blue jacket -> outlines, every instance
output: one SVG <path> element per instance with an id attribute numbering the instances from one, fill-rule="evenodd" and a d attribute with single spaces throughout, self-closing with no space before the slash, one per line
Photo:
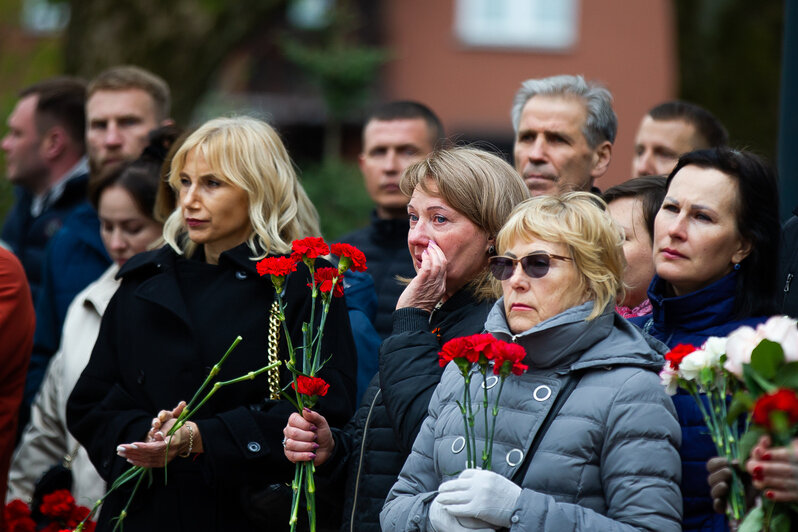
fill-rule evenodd
<path id="1" fill-rule="evenodd" d="M 100 236 L 100 226 L 96 210 L 85 200 L 64 221 L 62 229 L 50 240 L 45 253 L 41 274 L 41 284 L 35 304 L 36 312 L 36 329 L 33 349 L 26 382 L 24 399 L 27 405 L 31 404 L 41 383 L 49 361 L 59 346 L 63 324 L 69 304 L 78 293 L 101 275 L 112 264 Z"/>
<path id="2" fill-rule="evenodd" d="M 66 184 L 63 192 L 59 198 L 36 217 L 31 216 L 31 205 L 34 197 L 30 192 L 20 187 L 16 187 L 16 201 L 5 219 L 2 231 L 2 238 L 11 248 L 22 264 L 29 282 L 34 303 L 36 303 L 41 279 L 42 266 L 48 241 L 61 229 L 66 219 L 78 205 L 86 201 L 88 173 L 70 179 Z"/>
<path id="3" fill-rule="evenodd" d="M 726 336 L 739 327 L 745 325 L 754 326 L 765 321 L 766 317 L 739 319 L 733 318 L 733 307 L 736 285 L 736 273 L 732 272 L 709 286 L 684 296 L 665 297 L 665 281 L 655 276 L 647 292 L 652 305 L 652 314 L 629 320 L 671 348 L 682 343 L 700 346 L 711 336 Z M 709 436 L 697 405 L 688 393 L 680 389 L 673 399 L 682 431 L 682 445 L 680 451 L 682 462 L 682 493 L 684 500 L 683 531 L 728 531 L 725 517 L 713 511 L 707 478 L 706 461 L 718 454 Z"/>
<path id="4" fill-rule="evenodd" d="M 374 328 L 373 322 L 377 307 L 377 297 L 372 279 L 367 273 L 347 271 L 344 275 L 344 286 L 350 323 L 357 354 L 357 403 L 359 404 L 371 380 L 378 371 L 378 357 L 380 345 L 382 340 Z"/>

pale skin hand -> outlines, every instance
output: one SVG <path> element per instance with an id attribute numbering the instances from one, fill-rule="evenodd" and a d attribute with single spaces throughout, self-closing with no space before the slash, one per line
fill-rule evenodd
<path id="1" fill-rule="evenodd" d="M 764 496 L 775 502 L 798 502 L 798 439 L 794 439 L 789 447 L 772 448 L 769 436 L 763 436 L 751 452 L 751 456 L 745 467 L 752 477 L 754 487 L 763 491 Z"/>
<path id="2" fill-rule="evenodd" d="M 422 254 L 422 261 L 416 276 L 407 286 L 399 298 L 397 304 L 396 309 L 409 307 L 418 308 L 431 312 L 446 293 L 446 276 L 447 260 L 442 250 L 434 241 L 430 241 L 426 249 Z"/>
<path id="3" fill-rule="evenodd" d="M 164 467 L 165 462 L 170 462 L 180 454 L 189 450 L 190 436 L 188 426 L 190 425 L 193 432 L 193 440 L 192 453 L 199 453 L 203 452 L 202 440 L 198 426 L 194 422 L 188 421 L 167 440 L 166 436 L 187 404 L 183 400 L 172 410 L 162 410 L 152 421 L 152 425 L 144 441 L 119 445 L 116 453 L 133 465 L 151 468 Z"/>
<path id="4" fill-rule="evenodd" d="M 329 425 L 322 415 L 309 409 L 305 408 L 301 416 L 297 413 L 292 413 L 283 432 L 285 437 L 284 452 L 287 459 L 294 463 L 313 460 L 314 466 L 320 466 L 329 458 L 333 451 L 335 444 Z"/>

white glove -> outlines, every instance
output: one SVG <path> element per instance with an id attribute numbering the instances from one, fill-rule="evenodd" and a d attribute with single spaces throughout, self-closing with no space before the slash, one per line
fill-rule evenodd
<path id="1" fill-rule="evenodd" d="M 432 502 L 428 513 L 428 517 L 431 527 L 434 532 L 491 532 L 496 529 L 491 527 L 486 523 L 476 520 L 467 518 L 461 519 L 457 519 L 447 511 L 438 501 L 437 497 Z"/>
<path id="2" fill-rule="evenodd" d="M 493 526 L 501 528 L 510 528 L 512 515 L 516 508 L 516 502 L 523 489 L 510 480 L 492 471 L 473 469 L 465 469 L 458 478 L 442 483 L 439 487 L 439 493 L 434 502 L 441 504 L 446 512 L 457 518 L 469 518 L 481 520 Z"/>

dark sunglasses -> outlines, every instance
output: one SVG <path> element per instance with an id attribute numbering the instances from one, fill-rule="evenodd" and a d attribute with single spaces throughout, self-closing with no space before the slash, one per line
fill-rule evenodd
<path id="1" fill-rule="evenodd" d="M 542 278 L 548 273 L 552 259 L 567 261 L 572 261 L 571 257 L 566 257 L 547 253 L 542 251 L 537 251 L 518 259 L 502 256 L 494 256 L 489 259 L 489 267 L 492 274 L 495 278 L 501 281 L 509 279 L 513 274 L 516 264 L 520 262 L 522 269 L 526 275 L 532 278 Z"/>

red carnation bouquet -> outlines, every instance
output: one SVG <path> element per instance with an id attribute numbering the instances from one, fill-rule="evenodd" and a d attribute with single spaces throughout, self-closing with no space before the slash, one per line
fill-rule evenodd
<path id="1" fill-rule="evenodd" d="M 95 522 L 86 519 L 90 512 L 89 508 L 77 505 L 70 491 L 65 488 L 43 496 L 39 511 L 43 519 L 34 520 L 31 510 L 23 501 L 16 499 L 5 505 L 4 514 L 5 530 L 9 532 L 32 532 L 36 531 L 53 532 L 69 531 L 77 529 L 87 532 L 93 532 L 95 528 Z"/>
<path id="2" fill-rule="evenodd" d="M 330 385 L 317 376 L 327 361 L 322 359 L 321 349 L 323 334 L 332 299 L 344 296 L 342 277 L 346 270 L 366 271 L 366 257 L 360 250 L 348 244 L 333 244 L 329 246 L 321 238 L 310 237 L 292 242 L 292 254 L 288 257 L 268 257 L 257 263 L 257 269 L 261 276 L 269 275 L 274 286 L 279 309 L 278 318 L 282 325 L 288 348 L 288 362 L 286 366 L 292 375 L 291 387 L 294 394 L 286 394 L 287 389 L 283 389 L 281 396 L 290 401 L 301 414 L 304 408 L 312 408 L 320 397 L 326 395 Z M 300 260 L 306 265 L 312 276 L 307 285 L 311 290 L 311 310 L 310 321 L 303 324 L 303 341 L 301 346 L 293 346 L 285 320 L 285 281 L 288 275 L 296 271 L 297 264 Z M 300 499 L 303 492 L 306 500 L 310 530 L 316 532 L 314 464 L 310 461 L 296 464 L 294 479 L 292 483 L 293 497 L 289 522 L 292 532 L 296 529 Z M 327 267 L 315 268 L 315 259 L 331 253 L 339 257 L 338 268 Z M 317 326 L 316 314 L 319 297 L 322 303 Z"/>
<path id="3" fill-rule="evenodd" d="M 493 443 L 497 416 L 499 411 L 499 401 L 506 378 L 511 374 L 520 375 L 527 371 L 528 366 L 521 363 L 527 352 L 519 345 L 501 341 L 488 334 L 478 334 L 472 336 L 456 338 L 445 343 L 439 353 L 439 365 L 444 368 L 450 361 L 456 364 L 464 379 L 463 401 L 457 403 L 462 413 L 465 431 L 466 468 L 475 468 L 477 460 L 477 448 L 475 424 L 477 414 L 473 408 L 470 389 L 472 376 L 479 373 L 482 377 L 482 415 L 486 437 L 481 455 L 481 468 L 487 470 L 491 470 Z M 490 368 L 495 378 L 499 380 L 499 387 L 491 410 L 489 403 L 489 389 L 493 387 L 488 383 Z"/>

